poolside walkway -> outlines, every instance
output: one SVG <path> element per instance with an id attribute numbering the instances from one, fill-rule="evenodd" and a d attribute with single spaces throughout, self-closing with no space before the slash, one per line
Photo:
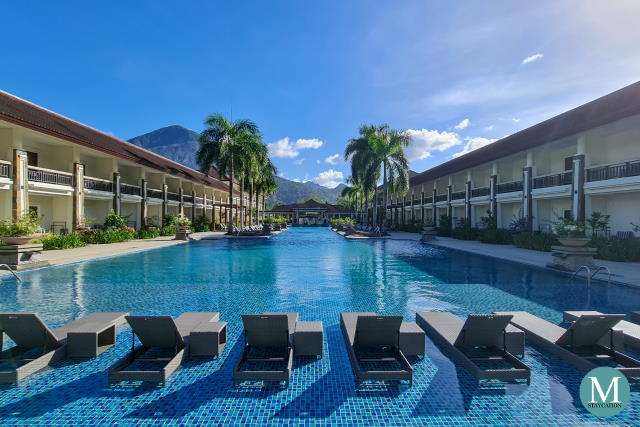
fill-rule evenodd
<path id="1" fill-rule="evenodd" d="M 438 237 L 437 239 L 428 243 L 433 245 L 478 254 L 544 268 L 550 263 L 552 258 L 550 253 L 517 248 L 512 245 L 499 245 L 482 243 L 477 241 L 467 241 L 455 239 L 447 237 Z M 595 259 L 595 263 L 600 266 L 605 266 L 612 272 L 611 281 L 627 285 L 640 287 L 640 263 L 628 263 L 599 260 Z M 420 235 L 416 233 L 396 232 L 391 232 L 391 238 L 399 240 L 420 240 Z M 607 280 L 607 273 L 596 276 L 602 280 Z"/>

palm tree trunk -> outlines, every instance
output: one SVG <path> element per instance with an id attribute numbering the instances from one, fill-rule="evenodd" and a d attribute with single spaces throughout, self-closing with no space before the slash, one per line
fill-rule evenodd
<path id="1" fill-rule="evenodd" d="M 252 184 L 251 182 L 249 192 L 250 190 L 249 199 L 249 224 L 253 225 L 253 200 L 254 202 L 253 195 L 253 182 Z"/>
<path id="2" fill-rule="evenodd" d="M 387 208 L 388 194 L 387 171 L 387 163 L 385 160 L 383 163 L 383 206 L 382 225 L 385 226 L 387 225 Z"/>
<path id="3" fill-rule="evenodd" d="M 244 177 L 241 177 L 240 184 L 240 212 L 239 216 L 240 220 L 240 224 L 243 226 L 245 225 L 244 218 Z"/>
<path id="4" fill-rule="evenodd" d="M 234 182 L 233 178 L 234 174 L 233 165 L 233 160 L 232 158 L 231 163 L 229 182 L 229 199 L 228 203 L 229 203 L 227 214 L 227 220 L 228 232 L 231 233 L 233 232 L 233 216 L 232 218 L 233 211 L 232 206 L 233 208 L 233 190 Z"/>

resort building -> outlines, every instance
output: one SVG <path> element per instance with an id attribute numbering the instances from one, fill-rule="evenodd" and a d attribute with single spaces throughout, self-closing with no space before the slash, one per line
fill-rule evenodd
<path id="1" fill-rule="evenodd" d="M 137 229 L 150 225 L 159 225 L 166 214 L 183 215 L 191 219 L 204 215 L 214 223 L 226 223 L 231 216 L 236 216 L 240 206 L 239 189 L 236 183 L 233 202 L 228 201 L 228 181 L 221 180 L 213 168 L 208 176 L 122 140 L 45 109 L 0 90 L 0 219 L 18 218 L 33 210 L 42 218 L 42 228 L 55 233 L 64 232 L 93 223 L 102 224 L 106 215 L 112 210 L 128 218 L 129 225 Z M 245 213 L 249 204 L 246 197 L 243 206 Z"/>
<path id="2" fill-rule="evenodd" d="M 265 212 L 265 217 L 270 217 L 275 215 L 285 217 L 295 224 L 304 225 L 322 225 L 327 223 L 330 219 L 346 217 L 356 217 L 358 213 L 348 211 L 344 206 L 322 203 L 311 199 L 300 203 L 274 206 L 271 210 Z"/>
<path id="3" fill-rule="evenodd" d="M 499 228 L 509 228 L 513 221 L 523 218 L 531 231 L 551 231 L 552 224 L 562 217 L 583 221 L 594 212 L 610 215 L 611 234 L 633 230 L 632 223 L 640 224 L 640 81 L 612 93 L 411 177 L 409 193 L 404 197 L 390 193 L 388 204 L 388 216 L 394 224 L 409 224 L 413 222 L 438 221 L 442 215 L 450 215 L 455 226 L 465 220 L 472 226 L 482 227 L 480 219 L 489 211 L 494 214 Z M 378 216 L 384 208 L 382 189 L 379 189 L 377 200 Z"/>

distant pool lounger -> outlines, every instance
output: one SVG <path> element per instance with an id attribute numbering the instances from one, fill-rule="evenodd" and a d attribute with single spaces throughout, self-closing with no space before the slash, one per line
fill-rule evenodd
<path id="1" fill-rule="evenodd" d="M 233 374 L 234 385 L 237 386 L 244 382 L 252 381 L 285 383 L 286 388 L 290 382 L 294 350 L 292 339 L 298 317 L 298 313 L 265 313 L 242 315 L 244 334 L 244 349 L 242 355 L 235 368 Z M 267 369 L 247 369 L 244 364 L 261 363 L 273 363 L 281 365 L 281 368 Z"/>
<path id="2" fill-rule="evenodd" d="M 52 330 L 44 323 L 37 313 L 19 313 L 0 313 L 0 338 L 3 344 L 5 334 L 14 341 L 15 346 L 2 352 L 0 363 L 12 366 L 11 370 L 0 370 L 0 383 L 17 383 L 21 380 L 47 367 L 54 362 L 69 357 L 94 357 L 115 344 L 115 329 L 117 325 L 124 323 L 126 312 L 102 312 L 94 313 L 76 320 L 56 329 Z"/>
<path id="3" fill-rule="evenodd" d="M 613 336 L 615 347 L 621 349 L 626 345 L 635 349 L 636 350 L 640 350 L 640 325 L 624 320 L 622 320 L 613 327 Z M 595 311 L 565 311 L 563 314 L 563 318 L 565 322 L 575 322 L 580 316 L 587 315 L 602 315 L 603 313 Z M 602 341 L 606 345 L 606 340 L 610 337 L 603 337 Z"/>
<path id="4" fill-rule="evenodd" d="M 400 331 L 403 321 L 402 316 L 381 316 L 374 313 L 352 313 L 341 313 L 341 327 L 355 379 L 356 387 L 360 387 L 364 381 L 406 381 L 412 386 L 413 369 L 400 348 Z M 367 364 L 371 363 L 373 368 L 378 363 L 394 363 L 398 365 L 398 369 L 384 369 L 380 368 L 368 369 Z"/>
<path id="5" fill-rule="evenodd" d="M 223 346 L 226 342 L 226 322 L 219 322 L 219 312 L 187 312 L 175 319 L 170 316 L 126 316 L 126 320 L 132 331 L 132 343 L 131 352 L 110 368 L 108 375 L 109 383 L 125 381 L 139 381 L 154 382 L 164 384 L 168 379 L 190 355 L 190 345 L 193 338 L 192 333 L 201 332 L 205 329 L 219 331 L 217 342 L 212 342 L 214 346 Z M 135 343 L 136 336 L 142 345 L 136 348 Z M 219 352 L 220 348 L 214 353 Z"/>
<path id="6" fill-rule="evenodd" d="M 506 329 L 512 316 L 491 314 L 485 315 L 469 315 L 464 322 L 452 313 L 444 312 L 421 312 L 416 314 L 416 323 L 426 331 L 445 353 L 465 368 L 476 378 L 478 386 L 484 382 L 491 383 L 509 383 L 523 381 L 530 385 L 530 368 L 512 354 L 506 346 L 507 340 Z M 511 367 L 502 367 L 505 363 Z"/>
<path id="7" fill-rule="evenodd" d="M 590 314 L 580 316 L 566 329 L 526 312 L 498 312 L 502 315 L 512 315 L 511 323 L 525 332 L 528 341 L 553 354 L 583 371 L 587 371 L 608 364 L 612 365 L 628 378 L 640 378 L 640 361 L 622 353 L 623 348 L 617 348 L 613 329 L 620 321 L 626 319 L 624 314 Z M 605 335 L 609 337 L 609 344 L 604 346 L 602 339 Z"/>

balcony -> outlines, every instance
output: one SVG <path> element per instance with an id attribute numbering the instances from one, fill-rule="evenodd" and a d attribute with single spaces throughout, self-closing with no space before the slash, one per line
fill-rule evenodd
<path id="1" fill-rule="evenodd" d="M 113 182 L 108 180 L 101 179 L 92 177 L 88 177 L 84 176 L 84 182 L 83 186 L 85 190 L 98 191 L 113 193 Z"/>
<path id="2" fill-rule="evenodd" d="M 471 196 L 472 198 L 489 196 L 490 194 L 490 188 L 488 187 L 478 187 L 480 188 L 475 188 L 471 190 Z"/>
<path id="3" fill-rule="evenodd" d="M 63 172 L 47 169 L 37 167 L 29 166 L 28 169 L 28 173 L 27 177 L 30 182 L 66 186 L 72 187 L 72 179 L 73 175 L 70 173 Z"/>
<path id="4" fill-rule="evenodd" d="M 147 196 L 148 198 L 161 199 L 162 201 L 163 197 L 163 191 L 161 190 L 147 188 Z"/>
<path id="5" fill-rule="evenodd" d="M 497 195 L 498 194 L 510 193 L 515 192 L 522 191 L 523 189 L 523 182 L 521 181 L 510 181 L 512 182 L 507 182 L 498 184 L 496 188 Z"/>
<path id="6" fill-rule="evenodd" d="M 167 199 L 171 201 L 179 202 L 180 200 L 179 194 L 175 193 L 168 192 L 167 195 Z"/>
<path id="7" fill-rule="evenodd" d="M 447 194 L 443 194 L 441 195 L 436 195 L 436 203 L 440 202 L 444 202 L 447 201 Z"/>
<path id="8" fill-rule="evenodd" d="M 412 201 L 410 200 L 408 200 L 404 202 L 405 207 L 406 206 L 410 206 L 412 205 Z"/>
<path id="9" fill-rule="evenodd" d="M 0 178 L 10 178 L 11 167 L 11 163 L 0 160 Z"/>
<path id="10" fill-rule="evenodd" d="M 195 197 L 195 203 L 198 204 L 204 204 L 204 199 L 201 197 Z"/>
<path id="11" fill-rule="evenodd" d="M 454 200 L 465 199 L 466 195 L 466 193 L 465 191 L 461 191 L 459 192 L 453 192 L 452 195 L 452 200 Z"/>
<path id="12" fill-rule="evenodd" d="M 425 197 L 424 199 L 424 203 L 427 204 L 432 204 L 433 202 L 433 198 L 432 196 L 430 197 Z"/>
<path id="13" fill-rule="evenodd" d="M 587 182 L 602 181 L 611 179 L 631 177 L 636 176 L 640 176 L 640 159 L 628 162 L 620 163 L 590 168 L 587 171 Z"/>
<path id="14" fill-rule="evenodd" d="M 135 196 L 141 196 L 141 187 L 127 184 L 120 183 L 120 190 L 121 194 Z"/>
<path id="15" fill-rule="evenodd" d="M 565 172 L 537 177 L 533 179 L 533 188 L 536 189 L 554 187 L 558 186 L 569 185 L 572 183 L 573 175 L 572 171 L 567 171 L 569 172 Z"/>
<path id="16" fill-rule="evenodd" d="M 194 197 L 190 195 L 183 195 L 183 202 L 186 203 L 192 203 L 192 205 L 194 201 Z"/>

